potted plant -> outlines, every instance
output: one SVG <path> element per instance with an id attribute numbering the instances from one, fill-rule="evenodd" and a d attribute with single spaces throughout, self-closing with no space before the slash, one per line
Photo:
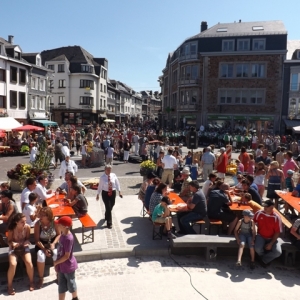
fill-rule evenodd
<path id="1" fill-rule="evenodd" d="M 49 171 L 49 167 L 51 163 L 52 154 L 47 151 L 47 144 L 45 141 L 37 145 L 38 149 L 38 153 L 37 153 L 35 161 L 28 164 L 18 164 L 12 169 L 7 172 L 7 176 L 10 180 L 10 185 L 12 190 L 20 191 L 24 188 L 26 179 L 31 178 L 29 177 L 36 178 L 42 175 L 48 177 L 48 183 L 47 188 L 51 188 L 50 187 L 54 180 L 53 174 Z"/>
<path id="2" fill-rule="evenodd" d="M 149 173 L 155 171 L 156 168 L 156 164 L 150 160 L 147 160 L 143 162 L 140 165 L 140 173 L 142 177 L 143 175 L 144 179 L 148 174 Z"/>

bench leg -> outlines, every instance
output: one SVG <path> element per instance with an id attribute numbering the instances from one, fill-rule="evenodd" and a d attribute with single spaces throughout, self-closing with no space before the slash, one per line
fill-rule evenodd
<path id="1" fill-rule="evenodd" d="M 205 257 L 207 261 L 214 261 L 216 260 L 217 252 L 217 247 L 211 246 L 207 247 L 206 248 Z"/>
<path id="2" fill-rule="evenodd" d="M 162 231 L 161 226 L 157 226 L 153 224 L 152 236 L 153 240 L 162 240 Z"/>
<path id="3" fill-rule="evenodd" d="M 290 267 L 295 266 L 296 260 L 296 255 L 297 249 L 293 250 L 284 250 L 283 254 L 284 256 L 284 266 L 288 266 Z"/>

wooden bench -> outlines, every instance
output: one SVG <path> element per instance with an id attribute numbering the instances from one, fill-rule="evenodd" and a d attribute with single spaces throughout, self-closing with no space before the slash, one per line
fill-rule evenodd
<path id="1" fill-rule="evenodd" d="M 221 220 L 210 219 L 206 217 L 205 219 L 197 221 L 193 223 L 193 227 L 195 225 L 199 225 L 199 234 L 203 233 L 206 234 L 211 234 L 211 229 L 214 227 L 218 228 L 217 229 L 217 233 L 219 233 L 219 229 L 222 225 L 223 224 Z M 202 230 L 202 227 L 204 224 L 205 226 L 204 230 Z M 208 230 L 208 231 L 205 230 L 209 229 Z"/>
<path id="2" fill-rule="evenodd" d="M 91 240 L 93 243 L 94 241 L 94 229 L 97 225 L 88 214 L 78 218 L 82 225 L 82 244 L 83 244 Z M 86 229 L 90 229 L 91 231 L 87 233 L 85 230 Z"/>

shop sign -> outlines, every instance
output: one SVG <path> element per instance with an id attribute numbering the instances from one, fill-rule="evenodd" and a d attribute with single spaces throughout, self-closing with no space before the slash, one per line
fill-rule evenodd
<path id="1" fill-rule="evenodd" d="M 233 119 L 236 120 L 245 120 L 248 118 L 244 116 L 233 116 Z"/>
<path id="2" fill-rule="evenodd" d="M 208 119 L 213 120 L 211 119 L 216 120 L 231 120 L 231 116 L 224 116 L 210 115 L 212 116 L 208 116 Z"/>
<path id="3" fill-rule="evenodd" d="M 266 121 L 273 121 L 274 118 L 270 116 L 252 116 L 248 117 L 249 120 L 253 120 Z"/>

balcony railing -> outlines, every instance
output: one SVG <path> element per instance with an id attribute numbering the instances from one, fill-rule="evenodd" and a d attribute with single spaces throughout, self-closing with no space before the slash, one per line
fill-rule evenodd
<path id="1" fill-rule="evenodd" d="M 180 111 L 187 111 L 196 110 L 197 108 L 196 104 L 181 104 L 177 106 L 177 109 Z"/>
<path id="2" fill-rule="evenodd" d="M 197 53 L 195 52 L 193 52 L 193 53 L 185 55 L 183 55 L 179 57 L 179 61 L 190 60 L 200 59 L 199 58 L 199 57 Z"/>
<path id="3" fill-rule="evenodd" d="M 186 84 L 199 84 L 200 80 L 200 78 L 198 77 L 191 78 L 191 76 L 184 76 L 186 77 L 181 77 L 179 81 L 179 85 Z"/>

